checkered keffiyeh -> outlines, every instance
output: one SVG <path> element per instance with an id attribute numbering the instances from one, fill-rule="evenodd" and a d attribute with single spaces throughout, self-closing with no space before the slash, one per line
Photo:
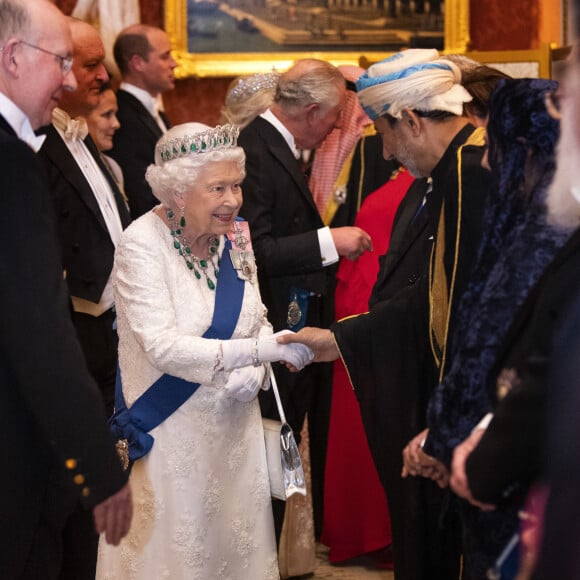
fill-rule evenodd
<path id="1" fill-rule="evenodd" d="M 312 166 L 309 184 L 316 205 L 321 216 L 323 218 L 328 200 L 332 196 L 335 183 L 343 166 L 353 152 L 356 145 L 363 133 L 365 127 L 372 122 L 360 106 L 356 94 L 352 91 L 347 91 L 347 98 L 345 107 L 342 114 L 342 125 L 340 129 L 336 128 L 329 134 L 320 147 L 316 150 Z M 343 65 L 338 67 L 345 79 L 354 82 L 365 70 L 359 67 Z"/>

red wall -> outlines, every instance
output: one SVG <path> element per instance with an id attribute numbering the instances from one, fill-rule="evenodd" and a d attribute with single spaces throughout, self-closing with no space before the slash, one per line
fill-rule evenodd
<path id="1" fill-rule="evenodd" d="M 538 48 L 539 38 L 539 5 L 541 0 L 470 0 L 470 30 L 472 50 L 512 50 Z M 167 114 L 173 124 L 196 120 L 213 126 L 219 122 L 220 112 L 228 86 L 233 78 L 186 79 L 178 82 L 175 90 L 164 97 Z M 141 18 L 143 23 L 163 27 L 163 0 L 140 0 Z M 55 0 L 56 4 L 66 13 L 70 13 L 77 0 Z"/>
<path id="2" fill-rule="evenodd" d="M 470 0 L 470 23 L 471 49 L 480 51 L 491 50 L 504 50 L 535 49 L 539 48 L 539 36 L 540 0 Z"/>

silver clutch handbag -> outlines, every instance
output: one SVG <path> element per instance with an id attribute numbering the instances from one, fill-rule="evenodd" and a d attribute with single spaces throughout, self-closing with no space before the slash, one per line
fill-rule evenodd
<path id="1" fill-rule="evenodd" d="M 262 418 L 267 459 L 271 496 L 278 499 L 285 500 L 296 493 L 306 496 L 306 485 L 302 463 L 297 444 L 292 430 L 286 420 L 274 374 L 270 367 L 270 379 L 281 421 Z"/>

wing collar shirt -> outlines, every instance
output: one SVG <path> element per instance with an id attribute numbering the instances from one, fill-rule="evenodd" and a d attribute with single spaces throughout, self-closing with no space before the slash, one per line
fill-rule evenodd
<path id="1" fill-rule="evenodd" d="M 319 246 L 322 259 L 322 266 L 324 267 L 338 262 L 339 258 L 329 227 L 324 227 L 317 230 Z M 274 126 L 282 136 L 287 143 L 295 158 L 298 159 L 300 156 L 300 152 L 295 143 L 294 137 L 290 132 L 272 112 L 268 109 L 260 115 L 264 119 Z"/>
<path id="2" fill-rule="evenodd" d="M 31 126 L 28 118 L 22 110 L 13 103 L 10 99 L 0 92 L 0 112 L 7 122 L 12 128 L 20 139 L 25 142 L 37 153 L 45 139 L 45 136 L 36 136 Z"/>
<path id="3" fill-rule="evenodd" d="M 157 98 L 155 98 L 147 91 L 127 82 L 122 82 L 119 88 L 129 93 L 142 103 L 143 105 L 155 120 L 158 125 L 164 134 L 167 132 L 167 128 L 159 113 L 160 110 L 163 110 L 161 95 Z"/>
<path id="4" fill-rule="evenodd" d="M 88 132 L 85 120 L 81 117 L 73 119 L 62 109 L 56 108 L 53 112 L 53 123 L 90 186 L 96 199 L 113 243 L 116 248 L 122 233 L 122 225 L 113 192 L 105 176 L 85 144 L 84 139 Z M 113 306 L 113 291 L 110 277 L 96 308 L 92 303 L 73 296 L 73 305 L 75 310 L 96 316 L 101 315 Z"/>

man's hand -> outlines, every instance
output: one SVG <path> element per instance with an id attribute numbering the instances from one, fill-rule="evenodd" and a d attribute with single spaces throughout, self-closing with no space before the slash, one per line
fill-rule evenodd
<path id="1" fill-rule="evenodd" d="M 339 356 L 339 351 L 331 331 L 327 329 L 323 329 L 311 327 L 305 327 L 298 332 L 279 335 L 277 341 L 282 344 L 299 343 L 306 345 L 315 353 L 312 362 L 328 362 L 336 360 Z M 287 364 L 286 365 L 290 370 L 296 372 L 298 369 Z"/>
<path id="2" fill-rule="evenodd" d="M 425 429 L 414 437 L 403 450 L 402 454 L 403 456 L 403 464 L 402 477 L 422 475 L 421 473 L 423 466 L 421 462 L 422 458 L 419 454 L 422 445 L 428 434 L 428 429 Z"/>
<path id="3" fill-rule="evenodd" d="M 452 463 L 452 472 L 450 480 L 450 485 L 455 494 L 468 501 L 473 505 L 483 510 L 487 511 L 495 509 L 495 505 L 481 503 L 473 498 L 469 485 L 465 471 L 465 465 L 468 458 L 471 453 L 477 446 L 486 429 L 476 428 L 472 432 L 468 438 L 455 448 Z"/>
<path id="4" fill-rule="evenodd" d="M 122 489 L 99 504 L 94 507 L 93 512 L 95 527 L 98 534 L 105 533 L 105 538 L 108 544 L 118 545 L 122 538 L 129 532 L 133 512 L 132 495 L 129 482 Z"/>
<path id="5" fill-rule="evenodd" d="M 428 434 L 427 428 L 412 439 L 403 450 L 403 462 L 402 477 L 413 476 L 419 476 L 431 479 L 440 487 L 443 488 L 447 486 L 449 481 L 449 473 L 445 465 L 435 458 L 425 453 L 421 447 Z"/>
<path id="6" fill-rule="evenodd" d="M 344 226 L 346 227 L 332 228 L 330 230 L 337 252 L 341 256 L 345 256 L 351 260 L 355 260 L 365 251 L 372 251 L 372 241 L 369 235 L 363 230 L 357 227 L 351 226 Z"/>

